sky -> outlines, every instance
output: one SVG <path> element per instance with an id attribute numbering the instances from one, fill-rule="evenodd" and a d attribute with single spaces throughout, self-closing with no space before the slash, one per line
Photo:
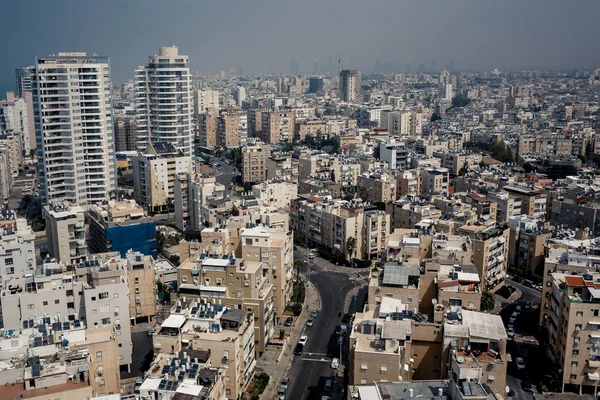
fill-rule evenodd
<path id="1" fill-rule="evenodd" d="M 300 71 L 311 72 L 314 60 L 326 62 L 342 53 L 342 66 L 372 73 L 377 59 L 383 66 L 387 61 L 401 73 L 409 65 L 414 72 L 420 63 L 431 69 L 433 59 L 439 71 L 452 59 L 456 70 L 548 68 L 592 68 L 600 66 L 600 54 L 598 50 L 600 1 L 594 0 L 360 0 L 138 0 L 132 1 L 30 0 L 26 1 L 8 1 L 4 4 L 0 28 L 2 57 L 0 61 L 0 93 L 14 89 L 14 68 L 34 64 L 35 57 L 66 51 L 84 51 L 110 57 L 114 83 L 131 78 L 135 68 L 146 63 L 148 56 L 156 54 L 160 46 L 178 45 L 181 54 L 189 55 L 191 72 L 207 75 L 240 67 L 247 73 L 289 72 L 291 58 L 297 60 Z"/>

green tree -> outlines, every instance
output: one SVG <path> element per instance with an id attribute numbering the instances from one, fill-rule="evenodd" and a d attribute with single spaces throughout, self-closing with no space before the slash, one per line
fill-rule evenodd
<path id="1" fill-rule="evenodd" d="M 495 298 L 493 293 L 488 291 L 482 294 L 480 308 L 484 311 L 492 311 L 495 306 Z"/>
<path id="2" fill-rule="evenodd" d="M 346 248 L 350 259 L 352 258 L 356 249 L 357 243 L 356 238 L 352 237 L 349 237 L 346 242 Z"/>

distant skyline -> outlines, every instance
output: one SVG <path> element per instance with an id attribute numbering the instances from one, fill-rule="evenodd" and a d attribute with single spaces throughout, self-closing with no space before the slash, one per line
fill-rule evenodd
<path id="1" fill-rule="evenodd" d="M 177 45 L 182 53 L 190 56 L 191 72 L 209 74 L 241 67 L 245 73 L 290 72 L 291 60 L 295 59 L 299 72 L 312 73 L 314 61 L 327 63 L 341 53 L 344 67 L 372 73 L 378 60 L 380 68 L 392 66 L 402 73 L 409 64 L 413 73 L 421 63 L 428 69 L 434 66 L 440 71 L 453 59 L 456 70 L 547 68 L 551 69 L 600 67 L 600 54 L 596 50 L 600 27 L 596 20 L 600 2 L 588 0 L 572 3 L 556 0 L 509 0 L 494 2 L 426 0 L 420 1 L 377 0 L 367 2 L 354 0 L 308 0 L 282 1 L 268 0 L 207 2 L 187 0 L 106 1 L 94 2 L 70 0 L 45 1 L 33 0 L 28 2 L 8 2 L 3 9 L 5 18 L 0 27 L 3 39 L 0 72 L 1 98 L 7 90 L 15 90 L 15 68 L 34 64 L 35 57 L 66 51 L 84 51 L 110 57 L 114 83 L 133 78 L 133 69 L 147 62 L 148 56 L 156 54 L 160 46 Z"/>

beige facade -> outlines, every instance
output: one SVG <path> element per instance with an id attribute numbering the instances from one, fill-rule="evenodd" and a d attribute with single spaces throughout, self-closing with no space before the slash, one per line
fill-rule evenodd
<path id="1" fill-rule="evenodd" d="M 294 137 L 295 119 L 293 110 L 286 110 L 282 111 L 274 111 L 262 112 L 261 116 L 262 120 L 261 125 L 262 131 L 261 137 L 264 142 L 270 144 L 277 144 L 281 142 L 292 142 Z"/>
<path id="2" fill-rule="evenodd" d="M 83 208 L 60 202 L 58 203 L 51 202 L 48 206 L 44 206 L 43 213 L 45 221 L 49 253 L 57 260 L 68 265 L 83 259 L 87 256 L 87 246 L 85 232 L 85 214 Z"/>
<path id="3" fill-rule="evenodd" d="M 322 120 L 318 119 L 316 120 L 307 120 L 295 123 L 294 132 L 294 139 L 298 141 L 304 141 L 307 135 L 314 137 L 326 134 L 328 127 L 326 122 Z"/>
<path id="4" fill-rule="evenodd" d="M 267 179 L 282 179 L 294 181 L 298 181 L 298 160 L 293 158 L 290 153 L 280 153 L 272 153 L 267 162 Z"/>
<path id="5" fill-rule="evenodd" d="M 298 173 L 299 180 L 304 180 L 317 175 L 327 179 L 331 178 L 332 172 L 336 177 L 339 176 L 339 158 L 326 153 L 319 153 L 306 153 L 299 156 Z"/>
<path id="6" fill-rule="evenodd" d="M 199 137 L 199 142 L 201 146 L 209 147 L 210 148 L 214 147 L 218 144 L 218 140 L 219 120 L 218 113 L 212 112 L 208 112 L 206 113 L 202 113 L 197 116 L 198 129 L 200 138 Z"/>
<path id="7" fill-rule="evenodd" d="M 218 113 L 219 109 L 219 92 L 215 90 L 197 90 L 194 97 L 195 103 L 195 114 L 197 115 L 207 113 Z"/>
<path id="8" fill-rule="evenodd" d="M 218 126 L 217 145 L 226 148 L 239 147 L 246 140 L 248 128 L 247 117 L 247 113 L 240 111 L 225 111 L 220 114 L 218 121 Z"/>
<path id="9" fill-rule="evenodd" d="M 272 181 L 265 181 L 252 187 L 252 192 L 255 197 L 266 204 L 268 204 L 278 208 L 289 209 L 291 201 L 297 198 L 298 192 L 298 185 L 292 182 L 284 181 L 274 180 Z"/>
<path id="10" fill-rule="evenodd" d="M 400 172 L 396 174 L 396 198 L 408 195 L 416 196 L 420 196 L 421 192 L 422 180 L 420 170 L 416 169 L 417 170 L 408 170 Z"/>
<path id="11" fill-rule="evenodd" d="M 267 163 L 269 159 L 271 150 L 270 145 L 258 142 L 254 143 L 249 143 L 244 146 L 242 153 L 242 174 L 243 182 L 248 183 L 259 183 L 265 181 L 267 178 Z"/>
<path id="12" fill-rule="evenodd" d="M 430 194 L 428 195 L 437 194 L 448 193 L 449 183 L 449 170 L 446 168 L 424 168 L 421 173 L 421 179 L 422 184 L 421 191 L 422 194 Z"/>
<path id="13" fill-rule="evenodd" d="M 481 162 L 481 154 L 475 153 L 466 153 L 459 151 L 434 151 L 433 156 L 440 159 L 441 168 L 448 168 L 450 175 L 454 176 L 458 175 L 463 168 L 469 170 Z"/>
<path id="14" fill-rule="evenodd" d="M 357 181 L 357 185 L 359 188 L 359 194 L 363 200 L 375 203 L 383 202 L 384 203 L 394 202 L 396 199 L 396 182 L 393 176 L 386 173 L 372 173 L 368 172 L 358 176 Z"/>
<path id="15" fill-rule="evenodd" d="M 156 313 L 156 276 L 152 256 L 144 255 L 138 252 L 128 252 L 126 256 L 127 281 L 129 290 L 130 310 L 130 318 L 136 322 L 140 320 L 148 322 L 152 321 Z"/>
<path id="16" fill-rule="evenodd" d="M 521 214 L 532 216 L 539 218 L 546 219 L 547 209 L 547 194 L 539 189 L 531 189 L 526 187 L 513 185 L 508 185 L 503 187 L 503 190 L 509 193 L 510 197 L 521 200 Z"/>

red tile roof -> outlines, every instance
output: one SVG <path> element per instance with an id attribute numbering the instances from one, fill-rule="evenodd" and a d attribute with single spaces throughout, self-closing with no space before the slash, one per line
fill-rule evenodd
<path id="1" fill-rule="evenodd" d="M 565 280 L 568 286 L 585 286 L 585 283 L 583 277 L 579 276 L 567 276 L 566 275 Z"/>

